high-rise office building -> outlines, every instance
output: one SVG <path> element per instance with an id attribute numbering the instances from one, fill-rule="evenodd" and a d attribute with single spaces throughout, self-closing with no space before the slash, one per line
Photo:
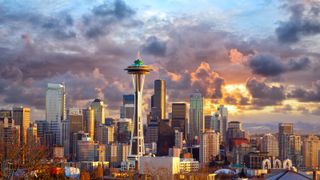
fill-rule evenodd
<path id="1" fill-rule="evenodd" d="M 123 95 L 123 103 L 121 107 L 120 108 L 120 118 L 126 118 L 133 119 L 134 109 L 134 95 L 132 94 L 126 94 L 128 95 Z"/>
<path id="2" fill-rule="evenodd" d="M 274 157 L 276 157 L 276 159 L 279 155 L 278 141 L 276 137 L 273 135 L 269 133 L 267 134 L 266 134 L 262 137 L 261 146 L 261 151 L 264 152 L 268 152 L 268 155 Z"/>
<path id="3" fill-rule="evenodd" d="M 37 124 L 33 123 L 29 125 L 31 126 L 27 129 L 27 143 L 29 146 L 33 146 L 38 144 L 40 141 L 37 135 Z"/>
<path id="4" fill-rule="evenodd" d="M 200 163 L 206 164 L 210 162 L 215 156 L 219 154 L 220 148 L 219 150 L 220 144 L 220 135 L 219 133 L 212 130 L 208 130 L 206 131 L 201 133 L 200 140 Z"/>
<path id="5" fill-rule="evenodd" d="M 66 100 L 65 85 L 63 84 L 57 84 L 49 83 L 48 86 L 46 94 L 46 120 L 51 123 L 50 124 L 50 129 L 55 135 L 56 141 L 55 139 L 55 144 L 62 145 L 62 126 L 61 121 L 66 119 Z"/>
<path id="6" fill-rule="evenodd" d="M 113 126 L 100 125 L 98 128 L 98 138 L 97 138 L 99 142 L 99 143 L 106 144 L 104 145 L 109 144 L 114 142 L 114 139 L 115 127 Z"/>
<path id="7" fill-rule="evenodd" d="M 177 130 L 175 130 L 175 147 L 181 149 L 182 151 L 183 145 L 183 132 L 181 132 Z"/>
<path id="8" fill-rule="evenodd" d="M 68 133 L 67 140 L 67 145 L 69 149 L 69 154 L 75 156 L 76 152 L 74 148 L 73 147 L 74 141 L 73 137 L 74 133 L 76 133 L 84 130 L 83 125 L 83 115 L 81 110 L 79 109 L 69 109 L 68 120 L 67 119 L 68 128 L 67 135 Z"/>
<path id="9" fill-rule="evenodd" d="M 37 126 L 37 135 L 40 141 L 41 146 L 42 145 L 45 145 L 45 133 L 49 131 L 49 122 L 45 120 L 36 120 L 35 122 Z"/>
<path id="10" fill-rule="evenodd" d="M 127 119 L 120 119 L 117 123 L 117 141 L 121 143 L 129 143 L 129 142 L 131 138 L 131 133 L 133 129 L 133 126 L 132 119 L 125 118 Z"/>
<path id="11" fill-rule="evenodd" d="M 27 130 L 30 124 L 30 108 L 20 107 L 16 107 L 14 108 L 13 109 L 13 118 L 15 121 L 15 125 L 19 125 L 20 127 L 20 140 L 21 144 L 26 144 L 27 140 Z"/>
<path id="12" fill-rule="evenodd" d="M 172 103 L 172 121 L 171 125 L 173 129 L 179 130 L 179 131 L 184 133 L 184 137 L 188 136 L 187 135 L 187 127 L 186 129 L 187 121 L 187 104 L 183 102 L 179 103 Z"/>
<path id="13" fill-rule="evenodd" d="M 84 126 L 83 124 L 84 128 L 85 132 L 87 132 L 92 140 L 93 139 L 94 139 L 94 111 L 91 107 L 87 107 L 89 108 L 83 109 L 82 113 L 83 111 L 83 118 Z"/>
<path id="14" fill-rule="evenodd" d="M 143 156 L 145 152 L 144 141 L 143 129 L 142 108 L 142 95 L 144 83 L 145 75 L 147 75 L 152 69 L 148 66 L 144 64 L 142 60 L 138 58 L 132 65 L 128 66 L 125 70 L 132 76 L 133 80 L 135 98 L 134 103 L 135 103 L 134 112 L 133 122 L 134 122 L 132 137 L 130 143 L 130 147 L 128 159 L 131 161 L 130 164 L 133 163 L 134 167 L 137 162 L 139 157 Z"/>
<path id="15" fill-rule="evenodd" d="M 302 155 L 301 157 L 302 143 L 301 136 L 296 134 L 292 134 L 292 135 L 287 136 L 287 141 L 289 148 L 287 150 L 288 157 L 292 162 L 295 167 L 300 167 L 302 164 Z"/>
<path id="16" fill-rule="evenodd" d="M 154 83 L 154 93 L 151 98 L 151 103 L 152 119 L 156 121 L 161 120 L 166 118 L 166 82 L 163 80 L 155 80 Z"/>
<path id="17" fill-rule="evenodd" d="M 158 122 L 151 121 L 147 126 L 146 132 L 146 136 L 145 141 L 147 143 L 158 142 L 158 136 L 159 128 L 158 130 L 159 125 L 158 127 Z"/>
<path id="18" fill-rule="evenodd" d="M 219 131 L 221 136 L 221 140 L 226 143 L 227 143 L 227 137 L 226 135 L 228 127 L 228 111 L 226 107 L 223 106 L 225 105 L 220 105 L 218 108 L 217 113 L 218 111 L 219 117 Z"/>
<path id="19" fill-rule="evenodd" d="M 50 122 L 53 121 L 61 121 L 66 119 L 66 100 L 65 85 L 63 84 L 57 84 L 49 83 L 48 86 L 46 94 L 46 120 Z"/>
<path id="20" fill-rule="evenodd" d="M 289 158 L 288 151 L 289 153 L 289 148 L 288 137 L 293 134 L 293 124 L 291 123 L 279 123 L 279 132 L 278 136 L 279 140 L 279 158 L 282 160 Z"/>
<path id="21" fill-rule="evenodd" d="M 320 141 L 318 137 L 313 135 L 308 135 L 303 141 L 302 151 L 303 157 L 303 165 L 306 169 L 311 170 L 320 168 L 319 167 L 319 159 L 320 145 Z"/>
<path id="22" fill-rule="evenodd" d="M 105 124 L 105 111 L 106 105 L 105 105 L 103 100 L 97 99 L 96 99 L 91 103 L 91 107 L 94 111 L 94 140 L 97 140 L 97 131 L 100 124 Z"/>
<path id="23" fill-rule="evenodd" d="M 226 135 L 227 141 L 226 140 L 228 148 L 229 146 L 229 151 L 232 151 L 233 145 L 233 143 L 232 143 L 234 139 L 242 139 L 246 138 L 246 136 L 245 132 L 242 128 L 242 126 L 241 122 L 237 121 L 231 121 L 228 123 L 228 127 Z"/>
<path id="24" fill-rule="evenodd" d="M 79 161 L 95 161 L 96 157 L 96 151 L 95 147 L 97 146 L 97 142 L 96 144 L 93 140 L 91 140 L 87 133 L 87 136 L 84 136 L 81 138 L 82 139 L 77 141 L 76 155 L 76 159 Z"/>
<path id="25" fill-rule="evenodd" d="M 18 150 L 20 145 L 20 127 L 19 125 L 15 125 L 15 122 L 12 117 L 3 116 L 5 117 L 0 117 L 0 144 L 1 142 L 0 149 L 0 153 L 6 158 L 9 156 L 11 151 Z M 10 157 L 13 158 L 17 158 L 15 157 Z"/>
<path id="26" fill-rule="evenodd" d="M 190 100 L 189 119 L 189 128 L 188 128 L 190 139 L 189 137 L 189 141 L 192 141 L 196 136 L 199 138 L 201 130 L 205 129 L 204 128 L 203 115 L 203 99 L 202 95 L 198 89 L 196 91 L 190 95 Z"/>

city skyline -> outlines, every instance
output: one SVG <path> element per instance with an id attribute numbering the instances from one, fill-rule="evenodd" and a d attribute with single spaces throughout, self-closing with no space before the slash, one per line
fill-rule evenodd
<path id="1" fill-rule="evenodd" d="M 31 121 L 45 119 L 45 96 L 47 83 L 66 83 L 67 107 L 84 107 L 95 98 L 104 99 L 111 117 L 117 116 L 122 103 L 122 95 L 132 93 L 130 80 L 123 71 L 123 67 L 131 62 L 137 51 L 141 50 L 143 60 L 155 70 L 146 80 L 144 95 L 144 113 L 150 112 L 150 99 L 153 92 L 154 80 L 161 79 L 166 81 L 168 109 L 172 102 L 189 101 L 189 95 L 196 89 L 200 89 L 204 98 L 211 98 L 214 105 L 224 104 L 228 108 L 230 120 L 236 120 L 246 123 L 267 124 L 282 122 L 297 122 L 319 126 L 320 109 L 319 52 L 319 22 L 316 11 L 320 9 L 319 3 L 315 1 L 284 2 L 272 1 L 223 3 L 216 1 L 187 2 L 179 1 L 151 2 L 138 1 L 134 3 L 127 1 L 94 1 L 81 3 L 76 7 L 74 1 L 67 2 L 61 1 L 45 3 L 30 0 L 25 5 L 15 1 L 10 2 L 0 1 L 0 18 L 1 26 L 0 35 L 4 37 L 0 39 L 0 105 L 4 108 L 23 105 L 31 108 Z"/>

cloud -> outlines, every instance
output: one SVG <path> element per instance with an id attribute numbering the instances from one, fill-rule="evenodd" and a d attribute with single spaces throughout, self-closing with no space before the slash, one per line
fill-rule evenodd
<path id="1" fill-rule="evenodd" d="M 295 110 L 294 109 L 290 104 L 286 104 L 281 107 L 275 107 L 273 111 L 273 112 L 278 113 L 289 113 Z"/>
<path id="2" fill-rule="evenodd" d="M 160 40 L 155 36 L 149 36 L 151 37 L 147 38 L 146 42 L 143 46 L 142 48 L 144 53 L 145 53 L 157 56 L 165 56 L 167 47 L 165 42 Z"/>
<path id="3" fill-rule="evenodd" d="M 279 25 L 275 30 L 278 40 L 283 43 L 295 43 L 299 41 L 302 37 L 315 35 L 320 33 L 320 24 L 319 15 L 320 7 L 320 3 L 316 1 L 311 1 L 307 3 L 292 1 L 288 1 L 285 7 L 291 15 L 288 21 L 281 21 Z"/>
<path id="4" fill-rule="evenodd" d="M 269 55 L 255 55 L 257 56 L 253 56 L 249 61 L 249 66 L 254 74 L 256 74 L 266 76 L 276 76 L 281 74 L 285 72 L 286 70 L 285 66 L 284 65 L 281 61 L 281 60 L 273 56 Z"/>
<path id="5" fill-rule="evenodd" d="M 319 102 L 320 100 L 320 80 L 316 80 L 318 81 L 313 82 L 312 89 L 298 88 L 295 89 L 290 92 L 288 96 L 290 98 L 295 98 L 302 102 Z"/>
<path id="6" fill-rule="evenodd" d="M 223 78 L 219 76 L 219 74 L 212 70 L 210 66 L 207 62 L 202 62 L 196 69 L 194 72 L 191 72 L 191 82 L 193 89 L 199 89 L 204 96 L 206 97 L 218 99 L 223 97 L 222 87 L 224 86 L 225 82 Z"/>
<path id="7" fill-rule="evenodd" d="M 277 105 L 281 104 L 282 101 L 286 98 L 284 86 L 277 86 L 269 85 L 262 81 L 258 81 L 258 80 L 254 78 L 251 78 L 247 80 L 246 86 L 248 90 L 252 97 L 252 104 L 255 105 L 260 106 Z"/>
<path id="8" fill-rule="evenodd" d="M 243 64 L 247 62 L 248 58 L 248 57 L 241 53 L 241 52 L 234 48 L 233 48 L 229 50 L 229 58 L 231 62 L 231 63 L 236 64 Z"/>
<path id="9" fill-rule="evenodd" d="M 287 62 L 284 60 L 271 55 L 260 54 L 256 54 L 258 55 L 251 56 L 248 61 L 248 65 L 254 74 L 265 76 L 277 76 L 282 74 L 286 72 L 298 71 L 306 69 L 310 66 L 311 62 L 309 58 L 305 57 L 298 59 L 291 59 Z"/>
<path id="10" fill-rule="evenodd" d="M 109 33 L 112 31 L 116 30 L 118 25 L 123 26 L 131 27 L 132 26 L 137 26 L 142 23 L 133 18 L 136 12 L 123 1 L 121 0 L 115 0 L 111 2 L 106 2 L 93 8 L 90 14 L 83 15 L 84 34 L 87 38 L 92 39 L 96 39 Z"/>

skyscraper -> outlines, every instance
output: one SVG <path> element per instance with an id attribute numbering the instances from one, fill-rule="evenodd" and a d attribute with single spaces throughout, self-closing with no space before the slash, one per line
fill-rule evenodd
<path id="1" fill-rule="evenodd" d="M 84 126 L 85 132 L 87 132 L 88 133 L 90 138 L 93 140 L 94 138 L 94 111 L 91 107 L 87 107 L 89 108 L 83 109 L 82 113 L 83 111 L 83 116 Z"/>
<path id="2" fill-rule="evenodd" d="M 261 144 L 261 151 L 264 152 L 268 152 L 268 155 L 274 157 L 276 157 L 276 159 L 279 155 L 278 141 L 276 137 L 269 133 L 267 134 L 265 134 L 262 139 Z"/>
<path id="3" fill-rule="evenodd" d="M 301 136 L 296 134 L 292 134 L 292 135 L 287 136 L 287 141 L 289 148 L 287 150 L 288 157 L 292 162 L 295 167 L 300 167 L 302 164 L 302 158 L 301 154 L 302 144 Z"/>
<path id="4" fill-rule="evenodd" d="M 20 140 L 21 144 L 26 144 L 27 140 L 27 129 L 29 128 L 30 122 L 30 108 L 20 107 L 17 107 L 13 108 L 13 118 L 15 121 L 15 125 L 19 125 L 20 127 Z"/>
<path id="5" fill-rule="evenodd" d="M 29 125 L 31 126 L 27 129 L 27 143 L 29 146 L 33 146 L 39 143 L 39 139 L 37 135 L 37 124 L 33 123 Z"/>
<path id="6" fill-rule="evenodd" d="M 172 125 L 171 125 L 173 129 L 179 130 L 179 131 L 184 133 L 184 137 L 188 136 L 187 135 L 187 127 L 186 129 L 187 121 L 187 104 L 183 102 L 179 103 L 172 103 Z"/>
<path id="7" fill-rule="evenodd" d="M 145 151 L 144 145 L 143 128 L 143 122 L 141 114 L 142 104 L 142 94 L 144 83 L 144 79 L 146 74 L 147 74 L 152 70 L 148 66 L 144 64 L 142 60 L 138 58 L 139 59 L 135 60 L 133 64 L 129 66 L 125 69 L 128 73 L 132 75 L 134 88 L 135 88 L 135 100 L 134 98 L 135 105 L 134 112 L 134 116 L 133 120 L 134 124 L 133 132 L 131 137 L 129 154 L 128 159 L 135 162 L 135 165 L 139 157 L 144 155 Z"/>
<path id="8" fill-rule="evenodd" d="M 189 141 L 192 141 L 195 137 L 196 135 L 199 139 L 200 131 L 203 130 L 204 130 L 203 109 L 203 99 L 202 95 L 198 89 L 196 91 L 190 95 L 190 108 L 189 113 L 190 113 L 189 117 L 190 121 L 189 122 L 189 126 L 188 130 L 189 130 L 190 137 Z"/>
<path id="9" fill-rule="evenodd" d="M 206 164 L 210 162 L 215 156 L 219 154 L 220 140 L 220 134 L 212 130 L 208 130 L 206 131 L 201 133 L 200 138 L 200 162 L 204 164 Z"/>
<path id="10" fill-rule="evenodd" d="M 279 158 L 282 160 L 289 158 L 288 154 L 289 150 L 289 148 L 288 137 L 293 134 L 293 124 L 291 123 L 279 123 L 279 154 Z"/>
<path id="11" fill-rule="evenodd" d="M 320 168 L 319 167 L 319 157 L 320 145 L 320 141 L 318 137 L 313 135 L 310 135 L 304 139 L 302 149 L 303 149 L 302 153 L 304 158 L 303 161 L 303 165 L 305 168 L 311 170 Z"/>
<path id="12" fill-rule="evenodd" d="M 66 105 L 66 100 L 65 85 L 63 84 L 57 84 L 49 83 L 48 86 L 46 94 L 46 120 L 51 123 L 50 124 L 50 130 L 55 136 L 55 144 L 62 145 L 62 126 L 61 121 L 66 119 L 66 108 L 65 103 Z"/>
<path id="13" fill-rule="evenodd" d="M 48 86 L 46 94 L 46 120 L 50 122 L 53 121 L 61 121 L 66 119 L 66 108 L 65 103 L 66 105 L 66 100 L 65 85 L 63 84 L 58 84 L 48 83 Z"/>
<path id="14" fill-rule="evenodd" d="M 106 107 L 103 100 L 97 99 L 96 99 L 91 103 L 91 107 L 94 111 L 94 140 L 97 140 L 97 131 L 100 124 L 105 124 L 105 109 Z"/>
<path id="15" fill-rule="evenodd" d="M 227 138 L 226 134 L 228 127 L 228 111 L 226 107 L 223 106 L 225 105 L 221 105 L 218 107 L 219 121 L 219 131 L 221 136 L 221 140 L 224 142 L 227 142 Z"/>
<path id="16" fill-rule="evenodd" d="M 134 109 L 134 96 L 133 94 L 129 94 L 127 95 L 123 95 L 123 104 L 120 108 L 120 118 L 128 118 L 133 119 Z"/>
<path id="17" fill-rule="evenodd" d="M 244 139 L 246 136 L 245 132 L 242 128 L 242 126 L 241 122 L 237 121 L 231 121 L 228 123 L 228 127 L 226 135 L 227 141 L 226 141 L 228 148 L 229 146 L 229 151 L 232 151 L 233 145 L 233 140 L 238 139 Z"/>
<path id="18" fill-rule="evenodd" d="M 155 80 L 154 83 L 154 93 L 151 98 L 151 103 L 152 119 L 157 121 L 161 119 L 165 119 L 166 117 L 166 84 L 164 80 Z"/>

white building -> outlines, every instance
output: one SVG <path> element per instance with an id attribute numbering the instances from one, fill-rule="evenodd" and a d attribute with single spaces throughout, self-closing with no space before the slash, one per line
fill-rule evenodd
<path id="1" fill-rule="evenodd" d="M 219 154 L 220 140 L 220 133 L 216 132 L 212 130 L 208 130 L 204 132 L 203 132 L 200 137 L 200 150 L 199 148 L 200 154 L 200 162 L 204 164 L 205 164 L 209 163 L 212 158 Z"/>
<path id="2" fill-rule="evenodd" d="M 194 159 L 190 158 L 183 158 L 181 159 L 180 160 L 180 172 L 181 174 L 188 173 L 195 173 L 199 171 L 199 161 L 195 161 Z"/>
<path id="3" fill-rule="evenodd" d="M 56 138 L 56 144 L 61 145 L 62 145 L 61 134 L 62 128 L 61 121 L 66 119 L 66 100 L 65 85 L 63 84 L 57 84 L 49 83 L 48 86 L 46 94 L 46 120 L 51 123 L 50 130 L 55 134 Z"/>

